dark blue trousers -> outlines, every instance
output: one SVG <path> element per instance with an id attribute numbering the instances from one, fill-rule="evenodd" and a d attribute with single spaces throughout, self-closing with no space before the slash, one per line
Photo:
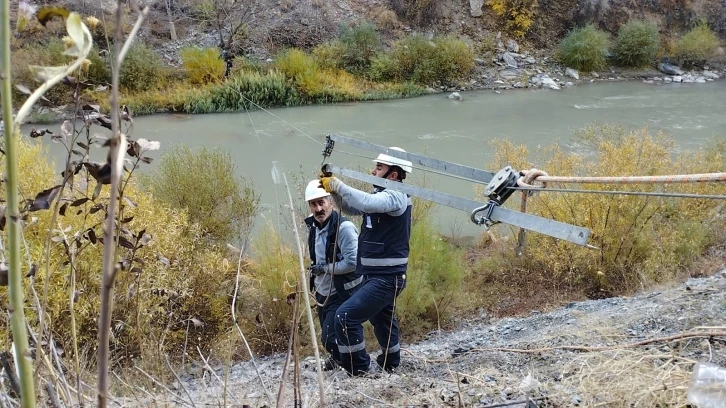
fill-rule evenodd
<path id="1" fill-rule="evenodd" d="M 342 365 L 350 374 L 355 375 L 364 373 L 368 370 L 371 357 L 367 354 L 362 324 L 367 320 L 374 326 L 374 332 L 383 352 L 377 359 L 378 364 L 388 370 L 396 368 L 400 363 L 399 326 L 394 314 L 394 301 L 406 286 L 405 275 L 401 274 L 393 275 L 365 275 L 364 281 L 355 294 L 338 308 L 336 313 L 335 328 Z"/>
<path id="2" fill-rule="evenodd" d="M 343 302 L 340 296 L 336 293 L 328 297 L 315 292 L 317 302 L 325 305 L 321 307 L 317 306 L 318 315 L 321 327 L 321 339 L 325 349 L 327 350 L 336 362 L 340 363 L 340 358 L 338 346 L 336 341 L 335 322 L 335 315 L 337 310 Z"/>

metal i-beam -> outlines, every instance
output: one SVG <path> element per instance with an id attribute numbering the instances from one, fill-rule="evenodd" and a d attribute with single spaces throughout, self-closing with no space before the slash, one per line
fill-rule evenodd
<path id="1" fill-rule="evenodd" d="M 571 242 L 578 245 L 586 246 L 590 233 L 588 229 L 504 208 L 497 206 L 493 209 L 491 220 L 508 224 Z M 471 213 L 483 205 L 479 202 L 427 189 L 368 175 L 355 171 L 327 164 L 326 169 L 330 172 L 389 189 L 401 192 L 446 206 Z"/>
<path id="2" fill-rule="evenodd" d="M 440 160 L 417 154 L 393 150 L 388 147 L 357 140 L 334 134 L 327 136 L 333 141 L 376 152 L 411 161 L 415 167 L 420 166 L 438 170 L 484 184 L 489 183 L 493 177 L 494 173 L 463 165 Z"/>

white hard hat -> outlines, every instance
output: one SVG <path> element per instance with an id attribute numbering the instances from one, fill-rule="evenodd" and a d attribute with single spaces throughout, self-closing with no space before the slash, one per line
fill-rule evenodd
<path id="1" fill-rule="evenodd" d="M 308 201 L 324 197 L 330 196 L 330 194 L 323 189 L 320 185 L 320 180 L 314 180 L 310 181 L 306 188 L 305 193 L 305 200 Z"/>
<path id="2" fill-rule="evenodd" d="M 373 162 L 385 164 L 391 166 L 398 166 L 407 173 L 412 173 L 412 162 L 407 160 L 402 159 L 385 154 L 381 153 Z M 395 150 L 405 152 L 405 150 L 401 148 L 397 147 L 390 147 L 390 150 Z"/>

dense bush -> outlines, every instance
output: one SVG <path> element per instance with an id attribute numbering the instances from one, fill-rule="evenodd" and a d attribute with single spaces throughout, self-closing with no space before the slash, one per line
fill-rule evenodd
<path id="1" fill-rule="evenodd" d="M 32 91 L 41 84 L 35 80 L 28 67 L 31 65 L 52 66 L 66 65 L 73 59 L 63 54 L 65 47 L 63 41 L 57 38 L 53 38 L 45 42 L 30 45 L 13 51 L 11 61 L 11 67 L 14 84 L 25 84 Z M 45 93 L 45 97 L 55 104 L 64 104 L 70 102 L 72 96 L 72 92 L 69 87 L 60 84 L 55 86 Z M 19 103 L 25 100 L 27 96 L 13 89 L 14 100 Z"/>
<path id="2" fill-rule="evenodd" d="M 613 52 L 615 59 L 619 65 L 629 67 L 638 67 L 645 66 L 651 63 L 655 57 L 659 49 L 660 43 L 660 38 L 658 27 L 654 24 L 649 22 L 637 20 L 631 20 L 620 28 L 615 44 Z"/>
<path id="3" fill-rule="evenodd" d="M 355 72 L 364 72 L 370 65 L 371 61 L 381 47 L 381 40 L 376 28 L 373 24 L 366 22 L 355 27 L 343 26 L 338 40 L 344 48 L 344 52 L 343 56 L 345 68 Z"/>
<path id="4" fill-rule="evenodd" d="M 130 48 L 121 67 L 119 80 L 122 87 L 129 91 L 135 92 L 148 90 L 157 87 L 163 78 L 162 66 L 162 62 L 160 58 L 154 50 L 148 47 L 144 43 L 136 41 Z"/>
<path id="5" fill-rule="evenodd" d="M 711 29 L 705 23 L 701 23 L 694 28 L 676 42 L 674 49 L 674 55 L 677 60 L 683 64 L 689 66 L 703 62 L 713 56 L 719 45 L 719 40 Z"/>
<path id="6" fill-rule="evenodd" d="M 527 233 L 526 255 L 508 264 L 492 264 L 490 273 L 502 274 L 502 279 L 514 282 L 523 267 L 528 273 L 529 285 L 539 282 L 560 292 L 573 288 L 587 289 L 592 296 L 624 293 L 673 279 L 708 247 L 724 239 L 724 220 L 717 200 L 707 200 L 590 194 L 539 193 L 528 200 L 526 212 L 591 229 L 589 242 L 598 249 L 584 248 L 535 233 Z M 568 154 L 558 146 L 549 147 L 538 157 L 529 157 L 526 147 L 503 141 L 495 143 L 497 154 L 495 168 L 500 164 L 509 164 L 518 169 L 532 168 L 532 162 L 542 163 L 536 167 L 558 176 L 619 176 L 705 173 L 721 171 L 726 157 L 726 145 L 721 142 L 706 149 L 674 155 L 674 141 L 661 135 L 650 135 L 647 130 L 630 131 L 619 127 L 595 126 L 576 132 L 580 155 Z M 633 185 L 625 188 L 620 185 L 581 185 L 584 189 L 680 192 L 704 194 L 725 194 L 726 187 L 720 183 L 696 183 L 663 185 Z"/>
<path id="7" fill-rule="evenodd" d="M 295 85 L 308 101 L 322 103 L 355 100 L 361 99 L 363 95 L 363 84 L 359 83 L 350 73 L 339 69 L 331 69 L 325 70 L 321 69 L 314 58 L 300 50 L 293 49 L 282 52 L 275 61 L 276 65 Z"/>
<path id="8" fill-rule="evenodd" d="M 345 67 L 345 61 L 346 47 L 339 41 L 333 41 L 320 44 L 313 49 L 312 54 L 319 66 L 323 69 L 339 69 Z"/>
<path id="9" fill-rule="evenodd" d="M 200 84 L 215 83 L 220 81 L 224 78 L 225 68 L 225 62 L 221 59 L 219 51 L 214 48 L 185 47 L 180 52 L 183 66 L 191 83 L 196 84 Z"/>
<path id="10" fill-rule="evenodd" d="M 198 346 L 206 349 L 215 343 L 216 337 L 231 325 L 228 297 L 234 286 L 234 273 L 224 267 L 223 255 L 213 248 L 199 246 L 201 234 L 198 228 L 189 223 L 185 211 L 172 209 L 150 195 L 137 190 L 132 179 L 125 189 L 121 208 L 123 221 L 122 236 L 125 241 L 119 248 L 119 259 L 133 259 L 133 268 L 120 271 L 116 277 L 112 331 L 111 356 L 112 365 L 156 358 L 160 352 L 175 355 L 187 344 L 190 350 Z M 36 211 L 31 214 L 35 220 L 24 225 L 24 239 L 23 270 L 32 262 L 39 266 L 35 280 L 25 279 L 28 289 L 33 282 L 35 292 L 28 290 L 26 316 L 30 325 L 37 331 L 38 315 L 36 293 L 42 298 L 45 279 L 49 278 L 47 313 L 51 332 L 69 357 L 75 354 L 73 344 L 76 340 L 81 364 L 92 364 L 97 348 L 97 335 L 100 298 L 103 230 L 101 226 L 105 218 L 105 212 L 91 210 L 97 205 L 103 208 L 108 202 L 109 190 L 106 186 L 96 199 L 84 203 L 68 204 L 89 194 L 95 184 L 87 182 L 87 176 L 81 172 L 77 177 L 72 189 L 67 187 L 62 197 L 67 211 L 62 207 L 56 223 L 51 225 L 51 211 Z M 21 138 L 18 143 L 19 189 L 22 197 L 35 197 L 40 191 L 59 184 L 59 178 L 42 145 Z M 45 274 L 44 246 L 49 233 L 54 237 L 51 242 L 50 275 Z M 148 245 L 132 250 L 128 245 L 137 241 L 130 234 L 147 234 Z M 70 300 L 74 295 L 77 299 L 71 313 Z M 0 341 L 3 347 L 10 347 L 4 336 Z M 6 287 L 0 287 L 0 295 L 7 296 Z M 67 251 L 74 253 L 71 265 Z M 72 329 L 72 316 L 76 327 L 75 337 Z M 1 156 L 0 165 L 5 166 L 5 157 Z M 2 184 L 0 194 L 6 195 Z"/>
<path id="11" fill-rule="evenodd" d="M 411 35 L 395 43 L 389 55 L 379 55 L 373 60 L 370 72 L 371 77 L 376 80 L 394 80 L 411 81 L 421 84 L 429 85 L 435 81 L 449 82 L 464 78 L 470 73 L 474 65 L 474 55 L 471 49 L 462 41 L 451 37 L 435 37 L 432 41 L 421 35 Z"/>
<path id="12" fill-rule="evenodd" d="M 222 244 L 230 242 L 236 242 L 250 232 L 253 220 L 258 210 L 259 194 L 255 192 L 251 183 L 244 179 L 236 176 L 235 164 L 230 153 L 217 149 L 212 150 L 203 147 L 195 150 L 185 146 L 175 146 L 164 154 L 158 167 L 144 178 L 144 183 L 155 197 L 166 203 L 173 208 L 183 209 L 188 212 L 191 221 L 198 223 L 202 232 L 212 242 Z"/>
<path id="13" fill-rule="evenodd" d="M 527 33 L 533 22 L 535 13 L 538 6 L 538 0 L 490 0 L 486 3 L 492 8 L 496 15 L 504 18 L 507 29 L 511 31 L 516 37 L 523 37 Z"/>
<path id="14" fill-rule="evenodd" d="M 416 216 L 412 227 L 410 245 L 410 254 L 407 277 L 407 286 L 398 299 L 396 304 L 397 314 L 403 331 L 409 335 L 418 335 L 423 334 L 433 328 L 443 327 L 447 324 L 458 294 L 461 293 L 463 279 L 467 272 L 463 264 L 461 251 L 452 248 L 435 230 L 431 222 L 431 213 L 425 209 L 430 208 L 430 203 L 415 200 L 414 207 L 424 207 Z"/>
<path id="15" fill-rule="evenodd" d="M 606 64 L 606 54 L 608 50 L 609 42 L 608 35 L 591 24 L 575 29 L 568 34 L 561 42 L 559 48 L 559 57 L 563 64 L 575 69 L 586 71 L 595 71 L 603 68 Z"/>

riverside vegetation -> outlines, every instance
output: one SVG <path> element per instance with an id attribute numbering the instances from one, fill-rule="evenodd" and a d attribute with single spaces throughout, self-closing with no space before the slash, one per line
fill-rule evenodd
<path id="1" fill-rule="evenodd" d="M 18 190 L 23 224 L 22 250 L 26 319 L 37 352 L 51 347 L 63 354 L 57 357 L 80 394 L 82 382 L 93 378 L 99 334 L 98 315 L 102 305 L 101 288 L 104 244 L 103 226 L 116 200 L 120 208 L 115 217 L 119 253 L 111 328 L 110 369 L 128 382 L 153 387 L 153 381 L 172 381 L 174 373 L 166 356 L 186 370 L 196 364 L 196 353 L 228 363 L 248 357 L 238 332 L 245 332 L 254 353 L 280 352 L 287 348 L 292 310 L 286 299 L 299 283 L 296 251 L 283 239 L 290 231 L 270 227 L 256 239 L 250 238 L 250 222 L 257 212 L 258 197 L 250 180 L 235 178 L 234 165 L 225 152 L 176 148 L 162 155 L 160 168 L 137 181 L 137 168 L 151 162 L 159 144 L 139 137 L 125 145 L 129 161 L 119 184 L 117 201 L 103 164 L 88 160 L 90 149 L 107 142 L 92 129 L 111 122 L 95 107 L 82 104 L 83 75 L 91 75 L 93 64 L 80 64 L 74 73 L 76 95 L 69 97 L 82 113 L 80 125 L 65 121 L 61 136 L 38 131 L 26 136 L 10 132 L 5 138 L 17 143 Z M 411 243 L 410 280 L 397 305 L 403 331 L 410 340 L 435 328 L 444 328 L 481 307 L 496 311 L 501 301 L 518 293 L 540 293 L 544 302 L 622 294 L 683 277 L 708 249 L 723 245 L 724 217 L 718 201 L 540 193 L 530 200 L 529 212 L 592 229 L 597 251 L 530 234 L 525 257 L 510 256 L 510 242 L 503 236 L 488 233 L 472 248 L 458 248 L 434 232 L 426 203 L 417 201 Z M 665 136 L 607 126 L 595 126 L 574 134 L 582 149 L 576 156 L 555 145 L 532 159 L 524 148 L 501 140 L 495 143 L 497 154 L 492 169 L 507 164 L 526 169 L 537 161 L 553 175 L 611 175 L 715 172 L 725 167 L 726 145 L 721 139 L 698 151 L 672 154 L 672 141 Z M 253 77 L 265 81 L 277 76 L 281 92 L 291 92 L 287 82 L 292 79 L 304 97 L 332 98 L 330 89 L 352 79 L 347 70 L 331 80 L 331 65 L 298 50 L 287 50 L 276 73 L 254 71 Z M 363 69 L 366 58 L 382 79 L 408 75 L 439 79 L 440 71 L 423 69 L 417 64 L 390 65 L 366 52 L 348 62 Z M 66 171 L 59 177 L 37 137 L 50 137 L 67 147 Z M 409 43 L 388 57 L 394 61 L 419 61 L 412 51 L 432 44 L 412 36 Z M 726 187 L 715 183 L 667 187 L 672 190 L 724 195 Z M 74 50 L 72 40 L 55 44 L 56 55 L 36 54 L 62 64 L 62 51 Z M 5 310 L 3 324 L 6 329 L 0 343 L 4 350 L 10 349 L 10 313 Z M 138 78 L 153 74 L 154 70 L 120 69 L 120 78 Z M 457 43 L 441 38 L 436 49 L 458 54 Z M 150 55 L 132 47 L 127 59 L 142 64 Z M 247 83 L 244 76 L 208 88 L 224 93 L 229 82 Z M 132 115 L 121 115 L 127 133 L 131 131 Z M 61 98 L 68 98 L 66 88 L 50 88 Z M 112 393 L 134 392 L 117 384 Z M 3 196 L 11 194 L 5 182 L 0 186 Z M 3 228 L 2 242 L 14 241 Z M 254 99 L 238 98 L 240 107 Z M 215 76 L 204 74 L 195 77 L 204 81 Z M 155 378 L 140 377 L 138 368 Z M 8 158 L 4 153 L 0 159 L 4 167 Z"/>
<path id="2" fill-rule="evenodd" d="M 415 33 L 404 34 L 386 46 L 381 33 L 391 19 L 378 16 L 377 23 L 369 22 L 339 26 L 337 38 L 315 44 L 309 48 L 281 47 L 268 63 L 241 56 L 234 57 L 231 75 L 225 79 L 225 64 L 217 48 L 186 47 L 180 50 L 181 67 L 168 66 L 157 53 L 142 42 L 136 42 L 130 49 L 120 77 L 122 102 L 137 115 L 163 112 L 208 113 L 309 104 L 411 97 L 424 94 L 440 87 L 465 87 L 475 71 L 475 57 L 497 51 L 496 41 L 487 37 L 478 44 L 449 35 L 426 36 Z M 635 18 L 621 25 L 614 38 L 592 24 L 575 27 L 561 39 L 555 51 L 556 61 L 565 66 L 588 72 L 604 69 L 608 64 L 639 68 L 646 67 L 665 57 L 686 66 L 701 65 L 716 54 L 720 41 L 707 22 L 701 21 L 679 38 L 662 35 L 655 23 Z M 99 48 L 110 49 L 106 39 L 115 27 L 90 15 L 87 20 L 97 43 L 78 79 L 81 83 L 81 101 L 100 104 L 104 111 L 108 110 L 109 81 L 111 72 L 108 51 L 99 56 Z M 28 64 L 65 64 L 68 59 L 59 52 L 71 44 L 45 36 L 40 41 L 38 22 L 30 22 L 17 43 L 12 61 L 17 83 L 28 85 L 33 81 Z M 536 2 L 499 0 L 489 2 L 492 12 L 502 20 L 505 28 L 516 38 L 526 34 L 538 10 Z M 69 94 L 60 88 L 51 90 L 46 96 L 52 104 L 61 105 L 71 102 Z M 16 90 L 14 95 L 17 101 L 24 94 Z M 606 58 L 611 50 L 613 59 Z"/>

